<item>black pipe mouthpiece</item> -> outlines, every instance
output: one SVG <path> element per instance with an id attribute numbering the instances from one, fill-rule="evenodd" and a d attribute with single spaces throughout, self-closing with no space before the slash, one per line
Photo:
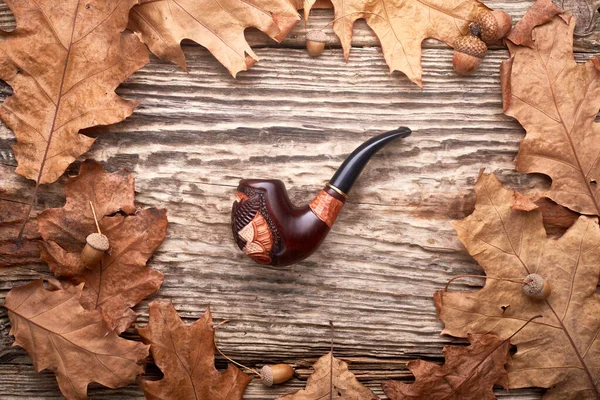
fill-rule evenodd
<path id="1" fill-rule="evenodd" d="M 342 164 L 338 169 L 329 182 L 333 186 L 334 186 L 346 194 L 348 194 L 351 188 L 365 166 L 373 155 L 390 142 L 399 138 L 406 138 L 411 134 L 411 130 L 405 126 L 398 129 L 381 134 L 370 139 L 365 142 L 353 151 Z"/>

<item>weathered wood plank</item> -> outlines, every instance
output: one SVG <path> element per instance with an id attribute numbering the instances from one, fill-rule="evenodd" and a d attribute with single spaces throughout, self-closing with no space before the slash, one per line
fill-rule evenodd
<path id="1" fill-rule="evenodd" d="M 449 221 L 466 216 L 473 209 L 473 183 L 481 166 L 495 171 L 506 184 L 529 193 L 542 192 L 547 182 L 541 177 L 516 174 L 513 163 L 523 131 L 515 121 L 502 114 L 498 68 L 508 54 L 502 49 L 492 50 L 474 77 L 458 78 L 451 68 L 452 50 L 428 43 L 424 52 L 424 89 L 419 89 L 399 73 L 389 74 L 380 50 L 366 28 L 358 28 L 358 45 L 347 64 L 337 48 L 328 49 L 321 58 L 312 59 L 302 50 L 301 23 L 280 48 L 266 48 L 265 40 L 255 42 L 261 62 L 235 80 L 202 47 L 185 46 L 191 73 L 185 74 L 172 65 L 155 60 L 125 83 L 118 91 L 125 97 L 144 101 L 134 115 L 121 124 L 89 130 L 98 140 L 86 157 L 98 159 L 110 170 L 126 167 L 135 174 L 138 206 L 167 208 L 170 223 L 166 240 L 149 264 L 165 274 L 165 284 L 151 300 L 171 300 L 181 315 L 191 322 L 210 304 L 216 320 L 230 319 L 217 333 L 222 351 L 249 366 L 284 361 L 297 365 L 299 378 L 307 379 L 310 363 L 329 350 L 329 319 L 336 325 L 335 355 L 352 361 L 351 370 L 379 395 L 379 383 L 386 378 L 411 380 L 406 361 L 421 357 L 441 362 L 441 347 L 463 341 L 439 336 L 441 325 L 437 319 L 431 295 L 456 274 L 482 273 L 457 240 Z M 405 124 L 416 131 L 410 139 L 390 145 L 367 166 L 341 216 L 320 251 L 304 262 L 287 268 L 266 268 L 251 263 L 234 247 L 229 226 L 230 208 L 237 182 L 241 177 L 269 177 L 283 179 L 294 202 L 307 203 L 352 149 L 370 135 Z M 36 374 L 24 350 L 13 348 L 5 309 L 0 312 L 0 398 L 61 398 L 52 373 Z M 13 135 L 4 126 L 0 127 L 0 205 L 14 208 L 13 216 L 0 232 L 0 255 L 10 252 L 21 205 L 32 192 L 33 184 L 14 174 Z M 0 298 L 12 287 L 49 274 L 47 266 L 35 262 L 35 243 L 26 240 L 18 266 L 0 269 Z M 62 205 L 65 176 L 55 184 L 42 187 L 35 212 Z M 270 399 L 304 386 L 298 378 L 287 385 L 270 390 L 253 381 L 246 393 L 247 399 Z M 116 390 L 92 387 L 92 398 L 141 398 L 141 391 L 135 385 Z M 496 391 L 501 399 L 539 399 L 543 390 L 529 389 L 507 393 Z M 488 2 L 495 8 L 510 8 L 511 13 L 525 12 L 528 2 Z M 464 279 L 454 288 L 475 290 L 482 282 Z M 147 323 L 147 300 L 138 307 L 140 325 Z M 8 22 L 6 8 L 0 8 L 0 24 Z M 0 88 L 0 101 L 11 92 L 5 85 Z M 582 50 L 591 51 L 590 42 L 578 42 Z M 35 225 L 29 225 L 28 236 L 35 239 Z M 148 376 L 160 375 L 150 364 Z M 325 24 L 328 11 L 319 11 Z M 126 336 L 137 338 L 132 328 Z M 577 59 L 590 57 L 582 51 Z M 77 173 L 76 163 L 68 172 Z"/>
<path id="2" fill-rule="evenodd" d="M 493 52 L 473 78 L 458 78 L 451 72 L 450 49 L 429 49 L 424 54 L 425 88 L 421 90 L 399 74 L 389 74 L 378 49 L 356 49 L 356 59 L 346 64 L 330 51 L 318 60 L 309 58 L 303 50 L 279 49 L 258 50 L 263 62 L 233 82 L 204 49 L 189 47 L 190 75 L 182 73 L 169 64 L 154 62 L 135 75 L 119 90 L 124 97 L 145 99 L 137 112 L 124 123 L 92 131 L 99 139 L 88 156 L 104 162 L 110 170 L 128 166 L 135 174 L 139 206 L 167 207 L 170 223 L 167 239 L 150 264 L 166 274 L 165 285 L 153 299 L 171 300 L 184 317 L 196 318 L 209 303 L 216 317 L 232 320 L 218 332 L 224 351 L 245 363 L 313 358 L 328 351 L 328 320 L 336 323 L 336 355 L 358 359 L 352 366 L 371 384 L 399 367 L 398 362 L 418 357 L 439 358 L 441 347 L 452 339 L 439 336 L 441 325 L 436 317 L 431 295 L 455 274 L 479 272 L 474 262 L 462 251 L 448 220 L 465 216 L 472 205 L 472 185 L 480 167 L 488 165 L 508 183 L 525 189 L 537 180 L 514 173 L 512 163 L 523 130 L 501 112 L 498 67 L 507 54 L 503 51 Z M 301 264 L 275 270 L 252 264 L 233 246 L 229 225 L 230 204 L 237 181 L 243 177 L 279 177 L 285 181 L 295 202 L 307 202 L 355 145 L 375 133 L 400 125 L 409 125 L 416 131 L 410 139 L 390 145 L 367 167 L 336 226 L 317 254 Z M 15 176 L 10 165 L 15 165 L 7 145 L 12 141 L 10 132 L 3 128 L 1 149 L 6 158 L 0 167 L 9 184 L 4 196 L 23 201 L 31 192 L 32 184 Z M 47 272 L 45 265 L 29 265 L 0 270 L 2 292 Z M 43 207 L 60 206 L 62 178 L 58 184 L 43 188 L 40 196 Z M 2 359 L 29 361 L 22 351 L 7 347 L 10 341 L 4 329 Z M 146 302 L 139 307 L 141 325 L 147 321 Z M 257 386 L 252 387 L 259 399 L 268 395 Z M 467 282 L 456 287 L 475 287 L 482 282 Z M 382 374 L 370 365 L 380 363 Z"/>
<path id="3" fill-rule="evenodd" d="M 13 388 L 12 393 L 2 395 L 2 400 L 21 400 L 25 398 L 61 399 L 61 396 L 57 396 L 54 387 L 56 386 L 54 374 L 46 372 L 36 375 L 31 366 L 22 366 L 20 371 L 16 374 L 13 368 L 0 365 L 0 371 L 5 377 L 5 385 Z M 251 382 L 245 394 L 245 400 L 263 400 L 267 398 L 275 398 L 300 389 L 304 388 L 305 382 L 295 379 L 285 384 L 270 388 L 265 388 L 256 380 Z M 108 391 L 97 385 L 90 385 L 89 396 L 93 399 L 143 399 L 144 397 L 135 385 L 130 385 L 126 387 Z M 497 393 L 499 400 L 507 400 L 519 395 L 518 400 L 539 400 L 540 391 L 532 392 L 526 392 L 522 390 L 515 390 L 510 392 L 501 391 Z M 378 383 L 366 383 L 377 395 L 384 396 Z M 21 393 L 18 395 L 13 393 Z"/>
<path id="4" fill-rule="evenodd" d="M 582 36 L 583 35 L 591 35 L 600 25 L 600 0 L 553 0 L 554 3 L 566 10 L 568 10 L 574 14 L 577 19 L 577 23 L 575 31 L 575 34 Z"/>

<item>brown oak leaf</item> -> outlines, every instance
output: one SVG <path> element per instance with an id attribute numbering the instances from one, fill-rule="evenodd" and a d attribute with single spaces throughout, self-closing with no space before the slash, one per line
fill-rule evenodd
<path id="1" fill-rule="evenodd" d="M 107 125 L 121 121 L 132 113 L 138 102 L 125 100 L 115 94 L 114 90 L 125 79 L 148 62 L 148 55 L 144 45 L 132 34 L 121 34 L 126 27 L 129 11 L 137 0 L 62 0 L 58 1 L 4 0 L 16 16 L 17 28 L 11 32 L 3 32 L 0 44 L 0 78 L 8 83 L 15 92 L 0 105 L 0 118 L 15 134 L 18 143 L 13 148 L 18 164 L 16 172 L 39 183 L 53 183 L 76 158 L 87 151 L 95 139 L 77 133 L 82 129 L 98 125 Z"/>
<path id="2" fill-rule="evenodd" d="M 244 71 L 251 67 L 258 58 L 245 40 L 244 31 L 250 27 L 258 28 L 277 41 L 281 41 L 300 18 L 294 6 L 287 0 L 224 0 L 220 1 L 204 0 L 143 0 L 131 10 L 129 26 L 158 58 L 172 62 L 187 70 L 185 55 L 180 44 L 183 39 L 190 39 L 208 49 L 228 70 L 235 77 L 239 71 Z"/>
<path id="3" fill-rule="evenodd" d="M 146 327 L 137 329 L 144 343 L 150 344 L 150 351 L 157 365 L 165 376 L 159 381 L 142 380 L 141 385 L 147 399 L 220 399 L 227 400 L 242 399 L 245 388 L 252 379 L 236 367 L 230 364 L 225 372 L 219 372 L 214 365 L 214 329 L 210 310 L 206 311 L 202 317 L 190 325 L 185 325 L 178 315 L 172 304 L 167 302 L 151 302 L 149 306 L 149 321 Z"/>
<path id="4" fill-rule="evenodd" d="M 482 175 L 476 185 L 477 200 L 474 212 L 464 220 L 453 222 L 458 237 L 488 276 L 484 288 L 475 292 L 439 292 L 434 295 L 439 318 L 446 324 L 443 333 L 465 338 L 470 333 L 494 333 L 505 340 L 532 315 L 544 316 L 530 323 L 510 341 L 518 347 L 508 368 L 510 389 L 536 386 L 549 388 L 544 399 L 597 399 L 600 395 L 600 294 L 596 293 L 600 271 L 600 229 L 596 218 L 580 216 L 561 238 L 549 239 L 543 226 L 541 210 L 537 208 L 527 211 L 514 206 L 515 201 L 520 201 L 513 191 L 505 189 L 494 175 Z M 534 300 L 523 293 L 521 280 L 531 273 L 539 274 L 551 285 L 552 293 L 547 300 Z"/>
<path id="5" fill-rule="evenodd" d="M 469 335 L 470 346 L 446 346 L 443 350 L 446 361 L 443 366 L 434 363 L 421 360 L 410 361 L 407 366 L 417 379 L 414 384 L 408 384 L 389 380 L 382 384 L 385 394 L 392 400 L 477 400 L 496 399 L 493 390 L 494 384 L 499 384 L 506 388 L 508 387 L 508 377 L 504 366 L 509 362 L 510 342 L 491 334 Z"/>
<path id="6" fill-rule="evenodd" d="M 594 58 L 583 64 L 577 64 L 573 56 L 573 39 L 574 19 L 559 16 L 555 16 L 551 21 L 535 27 L 531 34 L 533 38 L 532 47 L 518 46 L 508 41 L 511 58 L 502 64 L 502 81 L 505 114 L 516 118 L 526 130 L 526 137 L 522 140 L 517 161 L 517 170 L 526 173 L 542 173 L 552 178 L 552 184 L 546 196 L 554 201 L 582 214 L 600 215 L 600 126 L 595 120 L 600 104 L 600 59 Z M 530 19 L 529 26 L 538 23 Z M 545 17 L 540 14 L 535 14 L 541 18 Z"/>
<path id="7" fill-rule="evenodd" d="M 363 385 L 358 381 L 353 373 L 349 371 L 347 363 L 334 357 L 332 351 L 317 360 L 313 366 L 314 371 L 308 379 L 306 384 L 306 388 L 280 398 L 282 400 L 303 400 L 326 399 L 352 399 L 371 400 L 380 399 L 371 390 Z"/>
<path id="8" fill-rule="evenodd" d="M 143 363 L 148 355 L 148 346 L 138 342 L 122 339 L 105 325 L 101 313 L 97 310 L 84 310 L 78 301 L 82 293 L 81 286 L 73 287 L 65 290 L 55 287 L 51 290 L 45 290 L 43 280 L 39 279 L 26 285 L 13 288 L 7 295 L 5 304 L 11 324 L 11 333 L 15 338 L 14 344 L 25 348 L 31 357 L 37 373 L 47 368 L 55 373 L 61 391 L 67 399 L 87 399 L 87 387 L 89 383 L 96 382 L 111 388 L 124 386 L 135 381 L 137 375 L 143 372 Z"/>
<path id="9" fill-rule="evenodd" d="M 125 170 L 108 173 L 96 161 L 88 160 L 81 164 L 79 176 L 70 179 L 65 185 L 66 201 L 65 207 L 45 210 L 38 217 L 38 227 L 43 240 L 40 245 L 41 257 L 49 266 L 55 276 L 67 279 L 76 285 L 85 283 L 80 301 L 86 310 L 101 309 L 108 326 L 119 333 L 125 330 L 137 318 L 131 307 L 158 290 L 163 281 L 163 274 L 146 267 L 147 261 L 162 242 L 166 234 L 167 220 L 165 211 L 152 208 L 136 211 L 134 204 L 134 178 Z M 108 237 L 110 245 L 99 266 L 89 270 L 80 264 L 80 254 L 85 244 L 87 235 L 96 231 L 90 201 L 94 206 L 102 233 Z"/>
<path id="10" fill-rule="evenodd" d="M 434 38 L 451 46 L 457 37 L 469 34 L 469 24 L 474 20 L 477 13 L 489 9 L 477 0 L 376 0 L 372 1 L 356 0 L 332 0 L 335 20 L 333 28 L 342 45 L 345 59 L 349 58 L 354 22 L 358 19 L 364 19 L 380 40 L 384 56 L 391 72 L 399 71 L 407 75 L 409 79 L 422 87 L 421 46 L 422 41 L 428 38 Z M 317 0 L 305 0 L 305 19 L 307 19 L 313 3 Z"/>

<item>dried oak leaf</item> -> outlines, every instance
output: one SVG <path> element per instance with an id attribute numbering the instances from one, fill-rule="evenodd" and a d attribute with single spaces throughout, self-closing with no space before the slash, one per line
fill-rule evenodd
<path id="1" fill-rule="evenodd" d="M 371 400 L 380 399 L 371 390 L 363 385 L 358 381 L 353 373 L 349 371 L 347 363 L 334 357 L 332 351 L 317 360 L 313 366 L 314 371 L 307 380 L 306 388 L 280 398 L 282 400 L 303 400 L 326 399 L 352 399 Z"/>
<path id="2" fill-rule="evenodd" d="M 508 379 L 505 366 L 510 361 L 510 342 L 492 334 L 469 335 L 470 346 L 446 346 L 443 350 L 446 361 L 443 366 L 422 360 L 410 361 L 407 366 L 417 379 L 414 384 L 408 384 L 389 380 L 382 384 L 385 394 L 392 400 L 477 400 L 496 399 L 493 390 L 494 384 L 499 384 L 506 388 L 508 387 Z"/>
<path id="3" fill-rule="evenodd" d="M 171 61 L 187 71 L 185 55 L 180 44 L 183 39 L 190 39 L 208 49 L 228 70 L 235 77 L 239 71 L 244 71 L 251 67 L 258 58 L 246 41 L 244 35 L 245 28 L 254 27 L 259 29 L 277 41 L 281 41 L 300 18 L 294 6 L 287 0 L 223 0 L 219 1 L 205 0 L 141 0 L 140 4 L 131 9 L 129 26 L 151 50 L 156 55 L 161 59 Z"/>
<path id="4" fill-rule="evenodd" d="M 422 87 L 421 46 L 422 40 L 433 38 L 452 46 L 456 38 L 469 33 L 469 25 L 478 13 L 489 8 L 476 0 L 376 0 L 372 1 L 356 0 L 332 0 L 335 20 L 333 30 L 340 39 L 343 48 L 345 60 L 349 58 L 354 22 L 358 19 L 364 19 L 380 40 L 384 56 L 391 72 L 400 71 L 416 84 Z M 305 0 L 305 19 L 307 19 L 313 4 L 317 0 Z"/>
<path id="5" fill-rule="evenodd" d="M 84 310 L 78 301 L 82 293 L 81 286 L 71 287 L 66 290 L 54 287 L 52 291 L 44 289 L 43 280 L 39 279 L 26 285 L 13 288 L 7 295 L 5 304 L 11 324 L 11 333 L 15 338 L 14 344 L 25 348 L 31 357 L 37 373 L 47 368 L 55 373 L 61 391 L 67 399 L 87 399 L 87 387 L 90 382 L 96 382 L 111 388 L 124 386 L 135 381 L 137 375 L 143 372 L 143 364 L 148 354 L 148 346 L 138 342 L 122 339 L 105 325 L 101 313 L 97 310 Z"/>
<path id="6" fill-rule="evenodd" d="M 81 164 L 79 175 L 71 179 L 65 184 L 66 202 L 65 207 L 45 210 L 38 217 L 38 227 L 43 240 L 40 245 L 41 257 L 49 266 L 55 276 L 67 279 L 75 285 L 85 283 L 80 301 L 86 310 L 101 309 L 108 326 L 119 333 L 125 330 L 137 318 L 131 307 L 158 290 L 163 281 L 163 274 L 146 266 L 147 261 L 162 242 L 166 234 L 167 220 L 165 211 L 152 208 L 136 211 L 134 204 L 134 178 L 125 170 L 108 173 L 96 161 L 88 160 Z M 80 254 L 85 244 L 87 235 L 97 231 L 89 201 L 94 205 L 102 233 L 108 237 L 110 245 L 99 266 L 88 270 L 80 264 Z"/>
<path id="7" fill-rule="evenodd" d="M 203 316 L 191 325 L 185 325 L 178 315 L 172 304 L 167 302 L 151 302 L 149 306 L 149 321 L 146 327 L 137 329 L 144 343 L 150 344 L 150 351 L 157 365 L 165 376 L 159 381 L 142 380 L 141 385 L 147 399 L 220 399 L 227 400 L 242 399 L 243 393 L 251 378 L 236 367 L 230 364 L 225 372 L 219 372 L 214 365 L 214 330 L 210 310 L 206 311 Z"/>
<path id="8" fill-rule="evenodd" d="M 503 63 L 501 72 L 505 114 L 516 118 L 526 130 L 526 137 L 522 140 L 517 161 L 517 170 L 526 173 L 542 173 L 552 178 L 552 184 L 546 196 L 556 202 L 577 212 L 585 214 L 600 215 L 600 191 L 598 185 L 600 181 L 600 124 L 594 122 L 600 105 L 600 59 L 594 58 L 583 64 L 577 64 L 572 54 L 575 20 L 556 16 L 549 22 L 536 27 L 532 31 L 533 47 L 518 46 L 508 41 L 511 58 Z"/>
<path id="9" fill-rule="evenodd" d="M 121 34 L 126 27 L 129 11 L 137 0 L 90 0 L 85 2 L 74 0 L 36 2 L 32 0 L 5 0 L 17 20 L 17 28 L 11 32 L 1 32 L 0 77 L 13 88 L 14 94 L 6 99 L 0 107 L 0 118 L 15 134 L 18 143 L 13 148 L 18 164 L 16 172 L 39 183 L 50 183 L 55 181 L 75 159 L 90 148 L 95 139 L 79 134 L 79 130 L 93 126 L 113 124 L 127 118 L 139 102 L 125 100 L 114 93 L 115 88 L 130 75 L 148 62 L 148 55 L 144 45 L 132 34 Z"/>
<path id="10" fill-rule="evenodd" d="M 534 320 L 510 340 L 518 348 L 508 368 L 509 388 L 518 388 L 536 386 L 549 388 L 544 399 L 597 399 L 600 395 L 598 384 L 600 380 L 600 294 L 596 293 L 600 269 L 600 229 L 596 218 L 580 216 L 561 238 L 555 240 L 547 237 L 540 209 L 524 210 L 522 198 L 515 196 L 515 192 L 505 189 L 494 175 L 482 175 L 476 185 L 477 200 L 474 212 L 464 220 L 453 222 L 458 237 L 489 277 L 481 290 L 474 292 L 436 292 L 435 299 L 438 315 L 445 325 L 442 333 L 465 338 L 470 333 L 494 333 L 505 340 L 533 315 L 543 315 L 540 319 Z M 540 274 L 550 285 L 553 291 L 547 300 L 538 301 L 526 296 L 522 290 L 521 280 L 531 273 Z M 497 278 L 516 280 L 512 282 Z"/>

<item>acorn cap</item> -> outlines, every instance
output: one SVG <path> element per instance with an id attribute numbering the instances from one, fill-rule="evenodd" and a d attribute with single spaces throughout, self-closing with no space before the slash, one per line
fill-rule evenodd
<path id="1" fill-rule="evenodd" d="M 477 37 L 473 36 L 461 36 L 456 39 L 453 45 L 454 49 L 459 52 L 479 58 L 483 58 L 487 53 L 487 47 L 485 43 Z"/>
<path id="2" fill-rule="evenodd" d="M 544 299 L 548 298 L 551 292 L 551 289 L 547 282 L 538 274 L 530 274 L 524 278 L 522 288 L 523 292 L 526 296 L 538 299 Z"/>
<path id="3" fill-rule="evenodd" d="M 272 368 L 268 365 L 266 365 L 262 367 L 261 372 L 261 381 L 265 386 L 270 387 L 273 385 L 273 373 Z"/>
<path id="4" fill-rule="evenodd" d="M 109 249 L 109 242 L 108 238 L 104 235 L 99 233 L 93 233 L 89 235 L 88 235 L 86 239 L 86 243 L 93 248 L 100 251 L 105 251 Z"/>
<path id="5" fill-rule="evenodd" d="M 498 23 L 492 12 L 488 11 L 484 11 L 477 14 L 475 21 L 480 26 L 481 32 L 481 36 L 484 41 L 494 40 L 498 34 L 499 26 L 498 28 Z"/>
<path id="6" fill-rule="evenodd" d="M 326 33 L 320 30 L 311 30 L 306 33 L 306 40 L 311 41 L 323 43 L 327 43 L 328 41 L 328 37 Z"/>
<path id="7" fill-rule="evenodd" d="M 484 42 L 488 42 L 501 39 L 502 37 L 506 36 L 512 27 L 512 19 L 507 13 L 501 10 L 496 10 L 492 11 L 486 10 L 477 14 L 475 18 L 475 23 L 481 27 L 481 38 Z"/>

